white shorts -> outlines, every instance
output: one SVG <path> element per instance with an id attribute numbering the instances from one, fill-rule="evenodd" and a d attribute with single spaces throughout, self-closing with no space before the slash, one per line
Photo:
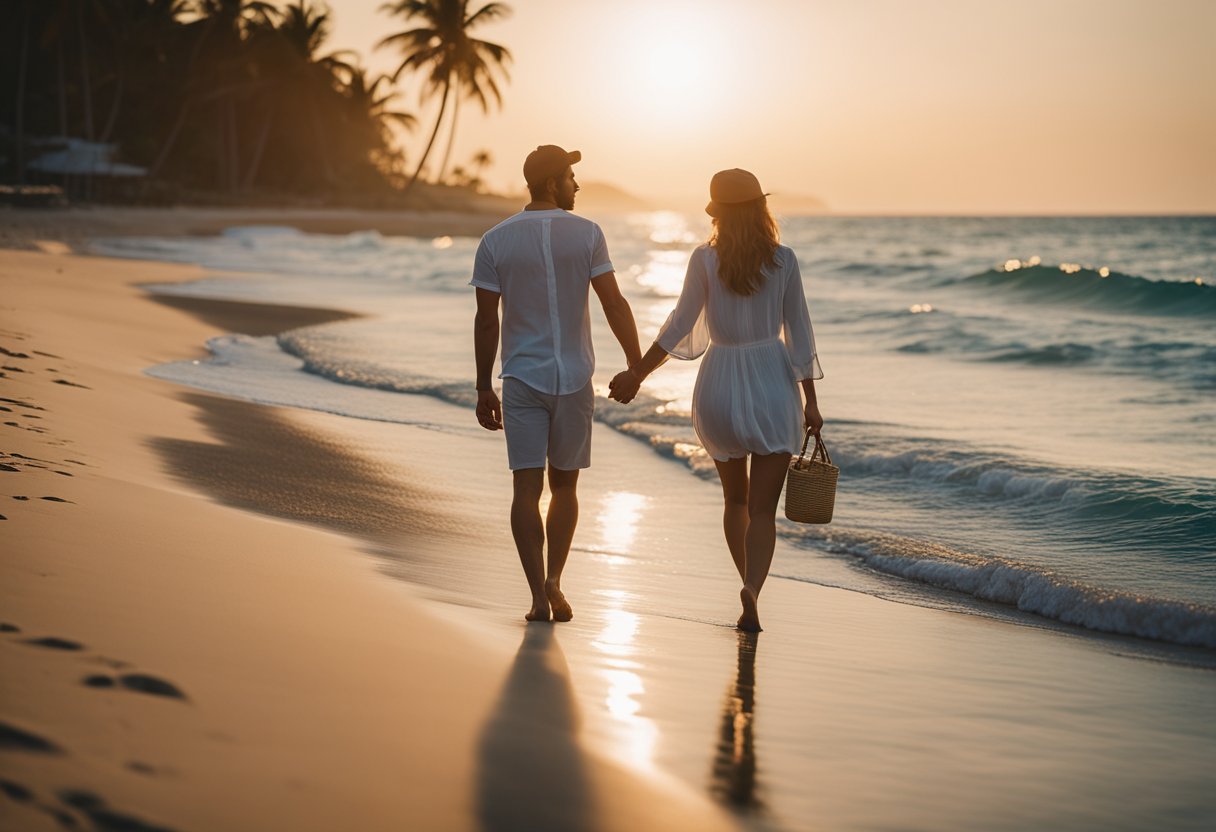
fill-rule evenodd
<path id="1" fill-rule="evenodd" d="M 580 391 L 565 395 L 551 395 L 542 393 L 513 377 L 505 377 L 503 381 L 502 403 L 509 467 L 512 471 L 533 468 L 544 468 L 546 463 L 559 470 L 575 470 L 589 467 L 592 424 L 594 408 L 594 391 L 590 379 Z"/>

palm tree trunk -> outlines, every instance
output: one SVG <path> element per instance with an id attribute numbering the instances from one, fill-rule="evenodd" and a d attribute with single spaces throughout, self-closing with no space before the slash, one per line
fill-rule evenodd
<path id="1" fill-rule="evenodd" d="M 124 75 L 120 69 L 118 73 L 114 98 L 107 121 L 100 138 L 101 143 L 108 142 L 116 125 L 118 114 L 121 108 L 124 90 Z"/>
<path id="2" fill-rule="evenodd" d="M 229 155 L 228 178 L 228 190 L 234 193 L 238 190 L 240 181 L 239 174 L 240 161 L 239 146 L 239 139 L 235 100 L 229 99 L 227 113 L 227 130 Z"/>
<path id="3" fill-rule="evenodd" d="M 435 141 L 440 128 L 446 107 L 451 86 L 451 77 L 445 80 L 439 115 L 436 120 L 436 124 L 415 172 L 403 191 L 402 195 L 408 194 L 415 184 L 419 177 Z"/>
<path id="4" fill-rule="evenodd" d="M 445 182 L 445 178 L 453 148 L 457 129 L 457 124 L 460 105 L 460 95 L 458 94 L 453 103 L 452 121 L 450 128 L 449 138 L 444 157 L 439 173 L 437 181 L 441 183 Z"/>
<path id="5" fill-rule="evenodd" d="M 322 122 L 318 114 L 315 104 L 310 99 L 309 110 L 318 152 L 322 166 L 322 171 L 327 185 L 332 186 L 336 180 L 330 160 L 328 147 Z"/>
<path id="6" fill-rule="evenodd" d="M 161 150 L 149 171 L 149 175 L 155 177 L 168 158 L 176 142 L 178 136 L 185 122 L 190 110 L 190 102 L 187 98 L 179 110 L 177 118 Z"/>
<path id="7" fill-rule="evenodd" d="M 247 191 L 251 190 L 256 178 L 271 129 L 275 108 L 271 105 L 267 107 L 263 122 L 249 167 L 245 175 L 242 190 Z"/>
<path id="8" fill-rule="evenodd" d="M 63 36 L 57 39 L 58 94 L 59 136 L 66 137 L 68 133 L 67 118 L 66 89 L 66 75 L 65 70 Z"/>
<path id="9" fill-rule="evenodd" d="M 215 149 L 214 160 L 216 164 L 215 181 L 214 185 L 216 193 L 222 193 L 228 176 L 228 145 L 226 107 L 226 102 L 221 100 L 216 102 L 214 115 L 215 119 Z"/>
<path id="10" fill-rule="evenodd" d="M 94 137 L 93 110 L 92 92 L 87 49 L 87 40 L 85 35 L 83 14 L 84 4 L 79 2 L 76 6 L 76 18 L 78 34 L 80 42 L 80 61 L 82 77 L 82 94 L 83 98 L 85 138 L 91 142 Z"/>
<path id="11" fill-rule="evenodd" d="M 28 7 L 23 3 L 23 16 L 20 60 L 18 74 L 15 121 L 16 139 L 15 145 L 16 159 L 16 181 L 18 186 L 23 185 L 25 169 L 24 156 L 24 119 L 29 33 L 29 19 L 30 15 Z"/>

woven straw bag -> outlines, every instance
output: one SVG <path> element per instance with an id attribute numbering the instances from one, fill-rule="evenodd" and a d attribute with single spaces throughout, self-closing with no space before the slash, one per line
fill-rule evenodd
<path id="1" fill-rule="evenodd" d="M 815 435 L 815 446 L 810 457 L 806 456 L 807 447 L 813 434 L 809 429 L 800 455 L 790 463 L 786 485 L 785 516 L 792 521 L 802 523 L 825 524 L 831 522 L 839 468 L 833 464 L 821 436 Z"/>

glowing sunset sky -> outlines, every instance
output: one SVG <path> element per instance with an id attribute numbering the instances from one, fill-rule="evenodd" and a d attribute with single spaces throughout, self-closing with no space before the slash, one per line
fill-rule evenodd
<path id="1" fill-rule="evenodd" d="M 609 181 L 656 200 L 698 204 L 714 170 L 737 166 L 752 169 L 771 192 L 816 195 L 841 212 L 1034 213 L 1216 212 L 1216 0 L 767 0 L 508 0 L 514 15 L 477 31 L 477 36 L 502 44 L 515 54 L 502 110 L 484 119 L 474 103 L 463 106 L 454 160 L 464 164 L 477 149 L 488 148 L 496 160 L 485 176 L 495 187 L 519 189 L 522 159 L 536 144 L 552 142 L 583 150 L 580 179 Z M 371 48 L 382 36 L 407 27 L 377 11 L 382 0 L 333 0 L 335 28 L 329 49 L 354 48 L 376 70 L 392 71 L 399 60 L 391 51 Z M 432 125 L 437 103 L 419 105 L 417 81 L 403 83 L 402 108 L 419 114 L 422 124 L 409 143 L 410 158 L 418 158 Z M 443 132 L 433 156 L 442 156 Z"/>

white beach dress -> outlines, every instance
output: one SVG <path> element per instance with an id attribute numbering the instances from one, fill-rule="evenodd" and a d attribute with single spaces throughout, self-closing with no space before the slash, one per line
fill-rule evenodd
<path id="1" fill-rule="evenodd" d="M 718 276 L 717 252 L 706 243 L 692 252 L 680 299 L 655 341 L 674 358 L 691 359 L 704 355 L 692 398 L 692 421 L 700 442 L 715 460 L 723 461 L 751 454 L 798 453 L 804 436 L 802 403 L 798 386 L 799 380 L 823 378 L 795 252 L 785 246 L 778 246 L 775 265 L 764 268 L 764 285 L 754 294 L 746 297 L 732 292 Z"/>

